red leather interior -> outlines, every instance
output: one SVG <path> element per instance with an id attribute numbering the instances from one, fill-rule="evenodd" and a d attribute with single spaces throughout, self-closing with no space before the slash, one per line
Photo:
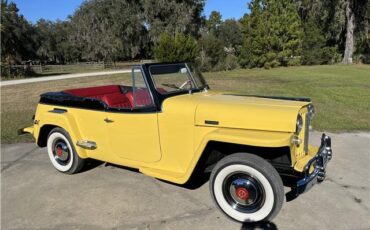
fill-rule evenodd
<path id="1" fill-rule="evenodd" d="M 69 93 L 73 95 L 79 96 L 81 97 L 100 98 L 106 94 L 118 93 L 122 92 L 120 91 L 120 87 L 117 85 L 108 85 L 106 86 L 100 86 L 96 87 L 82 88 L 66 90 L 63 92 Z"/>
<path id="2" fill-rule="evenodd" d="M 107 85 L 109 86 L 104 86 L 84 88 L 74 89 L 65 90 L 64 92 L 77 96 L 82 97 L 92 98 L 96 99 L 101 100 L 106 103 L 109 107 L 122 108 L 133 108 L 134 103 L 134 99 L 132 91 L 130 91 L 124 94 L 122 93 L 119 85 Z M 148 89 L 139 89 L 135 91 L 136 106 L 147 106 L 152 104 L 152 101 Z"/>
<path id="3" fill-rule="evenodd" d="M 135 94 L 136 106 L 147 106 L 152 104 L 152 101 L 149 93 L 147 89 L 139 89 L 135 91 Z M 134 106 L 134 97 L 132 92 L 131 91 L 127 93 L 126 94 L 126 95 L 132 106 L 133 104 Z"/>
<path id="4" fill-rule="evenodd" d="M 68 93 L 77 96 L 82 97 L 93 98 L 104 101 L 109 107 L 124 108 L 132 108 L 131 104 L 126 95 L 121 93 L 120 86 L 118 85 L 110 85 L 106 86 L 103 86 L 84 88 L 66 90 L 63 92 Z"/>
<path id="5" fill-rule="evenodd" d="M 119 93 L 114 93 L 112 94 L 107 94 L 103 96 L 101 100 L 102 100 L 108 105 L 111 107 L 122 108 L 132 108 L 131 104 L 127 97 L 123 94 Z"/>

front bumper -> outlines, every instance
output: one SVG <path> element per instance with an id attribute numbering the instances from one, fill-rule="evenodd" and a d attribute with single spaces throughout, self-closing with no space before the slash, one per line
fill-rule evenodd
<path id="1" fill-rule="evenodd" d="M 326 172 L 325 170 L 327 163 L 331 160 L 332 156 L 331 139 L 328 135 L 322 134 L 321 143 L 320 147 L 316 155 L 305 165 L 303 173 L 304 173 L 304 177 L 298 181 L 295 188 L 296 192 L 296 196 L 307 191 L 315 184 L 324 181 Z M 313 170 L 310 168 L 313 167 Z"/>

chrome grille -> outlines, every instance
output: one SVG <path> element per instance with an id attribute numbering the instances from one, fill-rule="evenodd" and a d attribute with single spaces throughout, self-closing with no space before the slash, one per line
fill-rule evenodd
<path id="1" fill-rule="evenodd" d="M 309 138 L 309 130 L 311 118 L 310 119 L 310 115 L 308 112 L 305 117 L 305 128 L 304 133 L 305 131 L 304 136 L 304 151 L 307 155 L 308 152 Z"/>

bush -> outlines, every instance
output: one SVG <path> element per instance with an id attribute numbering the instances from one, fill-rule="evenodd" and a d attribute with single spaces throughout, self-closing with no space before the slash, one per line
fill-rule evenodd
<path id="1" fill-rule="evenodd" d="M 197 56 L 198 52 L 196 40 L 189 35 L 185 35 L 182 33 L 177 33 L 173 36 L 168 33 L 162 33 L 160 37 L 159 41 L 153 49 L 154 53 L 155 59 L 161 62 L 193 62 Z"/>
<path id="2" fill-rule="evenodd" d="M 238 61 L 238 59 L 235 55 L 231 54 L 228 54 L 225 59 L 224 62 L 224 70 L 231 70 L 235 69 L 240 68 Z"/>
<path id="3" fill-rule="evenodd" d="M 354 62 L 368 64 L 370 64 L 370 38 L 363 38 L 358 40 L 356 44 L 356 48 L 354 56 L 353 55 Z"/>
<path id="4" fill-rule="evenodd" d="M 337 52 L 337 47 L 324 47 L 323 49 L 322 47 L 321 59 L 321 63 L 319 64 L 333 64 L 339 62 L 340 62 L 342 57 L 340 53 Z"/>

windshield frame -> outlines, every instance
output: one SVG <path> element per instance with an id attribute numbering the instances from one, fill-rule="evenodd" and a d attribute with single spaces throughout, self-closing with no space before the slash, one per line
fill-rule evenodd
<path id="1" fill-rule="evenodd" d="M 188 66 L 188 63 L 184 62 L 179 62 L 177 63 L 159 63 L 147 64 L 147 70 L 151 79 L 153 83 L 154 89 L 156 93 L 165 97 L 178 95 L 196 92 L 200 92 L 204 90 L 209 88 L 207 84 L 202 75 L 198 76 L 200 78 L 199 81 L 203 83 L 200 87 L 194 77 L 192 69 Z M 187 70 L 187 77 L 191 83 L 191 89 L 183 89 L 175 90 L 164 93 L 159 92 L 157 89 L 156 81 L 150 69 L 153 67 L 169 66 L 172 65 L 183 65 Z M 193 69 L 195 68 L 194 66 Z"/>

